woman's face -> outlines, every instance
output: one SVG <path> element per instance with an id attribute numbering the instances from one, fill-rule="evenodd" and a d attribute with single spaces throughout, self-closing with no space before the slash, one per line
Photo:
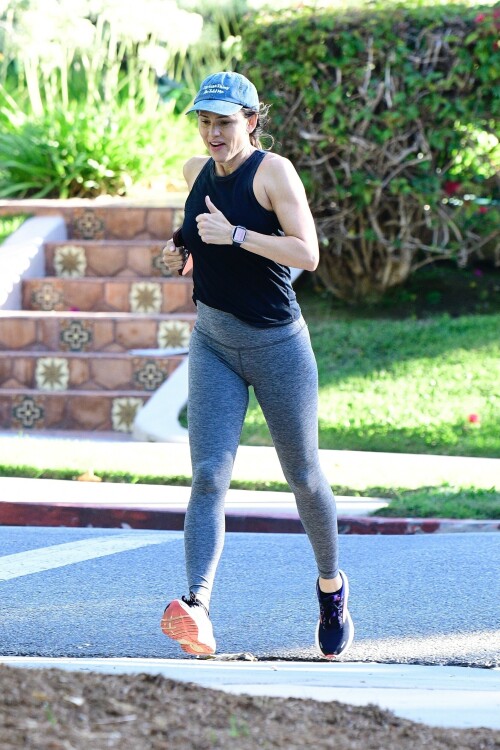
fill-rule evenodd
<path id="1" fill-rule="evenodd" d="M 201 111 L 198 115 L 198 121 L 199 131 L 205 145 L 214 161 L 220 163 L 229 162 L 234 159 L 240 154 L 247 151 L 250 144 L 250 134 L 256 127 L 257 115 L 248 118 L 240 111 L 232 115 L 221 115 L 211 112 Z"/>

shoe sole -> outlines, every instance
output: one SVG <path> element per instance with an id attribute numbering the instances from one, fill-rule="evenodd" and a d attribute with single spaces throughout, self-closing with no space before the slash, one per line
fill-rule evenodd
<path id="1" fill-rule="evenodd" d="M 168 637 L 178 642 L 184 652 L 193 655 L 209 655 L 215 653 L 215 648 L 199 639 L 199 630 L 197 625 L 193 618 L 187 613 L 178 601 L 173 601 L 166 609 L 161 621 L 161 631 Z"/>
<path id="2" fill-rule="evenodd" d="M 337 657 L 345 654 L 352 644 L 354 637 L 354 625 L 350 614 L 347 607 L 349 595 L 349 584 L 347 576 L 341 571 L 343 582 L 345 589 L 344 595 L 346 620 L 350 626 L 350 635 L 346 645 L 340 654 L 324 654 L 319 643 L 319 631 L 320 623 L 318 620 L 315 636 L 315 645 L 321 656 L 331 661 L 335 660 Z"/>

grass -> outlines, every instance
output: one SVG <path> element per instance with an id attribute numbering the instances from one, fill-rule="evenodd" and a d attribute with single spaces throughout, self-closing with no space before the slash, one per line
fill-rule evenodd
<path id="1" fill-rule="evenodd" d="M 482 489 L 474 487 L 459 487 L 444 485 L 440 487 L 423 487 L 416 491 L 398 492 L 396 497 L 392 498 L 388 507 L 374 512 L 375 516 L 408 517 L 425 517 L 485 520 L 483 519 L 500 519 L 500 492 L 493 488 L 489 489 Z"/>
<path id="2" fill-rule="evenodd" d="M 0 216 L 0 244 L 6 240 L 8 236 L 9 236 L 21 226 L 21 225 L 29 216 L 25 214 L 18 214 L 20 215 L 4 216 Z"/>
<path id="3" fill-rule="evenodd" d="M 389 506 L 376 511 L 373 515 L 387 517 L 405 517 L 474 519 L 478 520 L 493 519 L 500 519 L 500 488 L 457 487 L 447 484 L 436 486 L 421 487 L 417 490 L 413 489 L 378 486 L 368 487 L 361 491 L 354 491 L 350 486 L 331 485 L 336 496 L 379 497 L 389 500 Z M 149 484 L 175 486 L 190 486 L 192 478 L 187 476 L 147 475 L 135 472 L 97 470 L 91 472 L 94 477 L 104 482 L 135 484 Z M 0 476 L 66 480 L 78 480 L 82 473 L 74 469 L 57 468 L 49 469 L 24 465 L 17 466 L 0 465 Z M 230 488 L 259 491 L 290 492 L 287 484 L 279 481 L 233 480 Z"/>
<path id="4" fill-rule="evenodd" d="M 447 287 L 444 269 L 433 269 L 415 276 L 406 288 L 389 296 L 380 307 L 352 310 L 332 300 L 307 282 L 299 288 L 298 297 L 308 323 L 317 360 L 320 380 L 319 439 L 321 449 L 333 449 L 494 457 L 500 456 L 500 388 L 500 271 L 447 269 Z M 260 408 L 253 396 L 243 430 L 242 443 L 271 445 L 271 439 Z"/>

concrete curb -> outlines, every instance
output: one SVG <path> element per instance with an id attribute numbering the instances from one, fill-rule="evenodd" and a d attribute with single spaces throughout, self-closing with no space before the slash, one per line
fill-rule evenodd
<path id="1" fill-rule="evenodd" d="M 0 524 L 6 526 L 19 526 L 123 528 L 158 530 L 183 530 L 185 513 L 183 509 L 127 507 L 108 507 L 101 504 L 39 503 L 8 501 L 0 501 Z M 339 534 L 378 535 L 405 535 L 439 533 L 500 532 L 500 521 L 405 518 L 338 516 Z M 305 533 L 302 524 L 296 513 L 276 510 L 271 513 L 229 509 L 226 513 L 226 531 L 231 532 L 276 533 Z"/>
<path id="2" fill-rule="evenodd" d="M 500 730 L 500 675 L 497 670 L 441 666 L 435 667 L 418 665 L 338 662 L 334 665 L 325 662 L 243 661 L 233 654 L 228 662 L 222 654 L 212 660 L 190 659 L 107 658 L 58 658 L 2 656 L 0 663 L 15 668 L 59 669 L 106 674 L 160 674 L 169 679 L 197 684 L 204 687 L 236 694 L 335 701 L 355 705 L 375 704 L 401 717 L 435 726 L 461 728 L 484 727 Z"/>

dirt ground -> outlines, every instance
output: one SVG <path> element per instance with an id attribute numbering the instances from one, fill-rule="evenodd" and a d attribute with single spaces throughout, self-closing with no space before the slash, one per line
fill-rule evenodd
<path id="1" fill-rule="evenodd" d="M 499 750 L 500 732 L 486 729 L 465 730 L 433 728 L 398 718 L 373 706 L 353 707 L 334 702 L 324 703 L 307 700 L 236 696 L 152 675 L 109 675 L 51 670 L 16 669 L 0 665 L 0 750 L 105 750 L 109 748 L 129 750 L 245 750 L 283 748 L 294 750 L 333 748 L 337 750 L 417 750 L 424 747 L 433 750 Z"/>

